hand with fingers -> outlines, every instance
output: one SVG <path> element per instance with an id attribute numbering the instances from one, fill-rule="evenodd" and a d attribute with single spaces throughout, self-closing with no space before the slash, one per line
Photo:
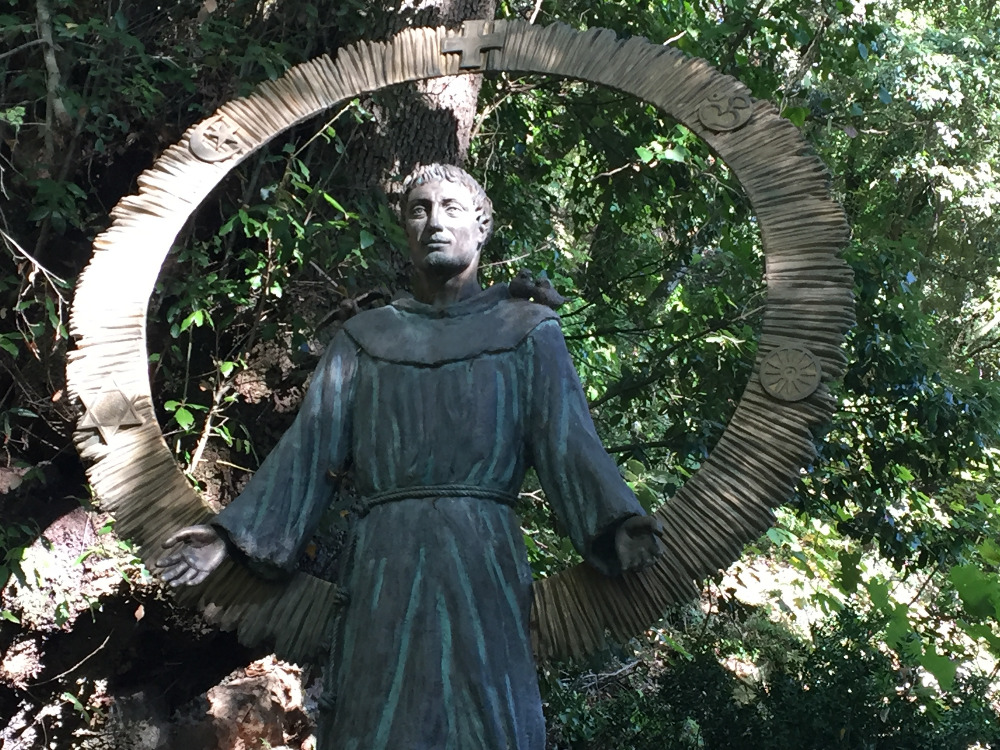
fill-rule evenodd
<path id="1" fill-rule="evenodd" d="M 625 520 L 618 528 L 615 535 L 615 547 L 621 567 L 623 571 L 635 571 L 650 567 L 663 552 L 663 547 L 657 535 L 661 528 L 659 520 L 652 516 L 634 516 Z"/>
<path id="2" fill-rule="evenodd" d="M 205 525 L 185 527 L 167 539 L 162 545 L 169 553 L 155 563 L 163 580 L 172 586 L 193 585 L 200 583 L 214 570 L 218 567 L 227 556 L 226 542 L 213 527 Z"/>

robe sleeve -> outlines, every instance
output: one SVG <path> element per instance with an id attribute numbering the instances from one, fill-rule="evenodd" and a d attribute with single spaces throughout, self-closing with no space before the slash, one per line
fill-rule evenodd
<path id="1" fill-rule="evenodd" d="M 530 382 L 529 455 L 550 505 L 567 530 L 572 543 L 588 562 L 605 574 L 616 575 L 622 571 L 614 546 L 614 533 L 623 520 L 644 513 L 635 496 L 623 480 L 615 463 L 604 449 L 597 435 L 580 381 L 571 360 L 558 322 L 551 320 L 538 324 L 525 343 L 531 348 L 532 374 Z"/>
<path id="2" fill-rule="evenodd" d="M 351 440 L 351 403 L 352 385 L 357 364 L 355 344 L 343 333 L 339 333 L 333 340 L 319 363 L 295 421 L 257 471 L 243 492 L 212 521 L 253 570 L 269 577 L 293 571 L 305 546 L 332 500 L 336 485 L 333 476 L 345 469 Z"/>

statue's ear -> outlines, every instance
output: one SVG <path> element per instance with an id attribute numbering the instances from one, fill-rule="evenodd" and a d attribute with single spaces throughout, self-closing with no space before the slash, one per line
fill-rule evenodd
<path id="1" fill-rule="evenodd" d="M 478 242 L 478 253 L 481 255 L 483 249 L 487 241 L 489 233 L 487 224 L 480 219 L 477 224 L 480 234 Z"/>

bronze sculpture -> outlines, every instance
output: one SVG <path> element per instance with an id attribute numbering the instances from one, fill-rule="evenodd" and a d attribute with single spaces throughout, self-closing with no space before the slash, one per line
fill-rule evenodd
<path id="1" fill-rule="evenodd" d="M 209 525 L 184 528 L 164 543 L 172 552 L 159 562 L 164 579 L 176 585 L 200 583 L 229 553 L 269 571 L 291 571 L 333 494 L 329 475 L 351 464 L 362 496 L 341 582 L 350 600 L 338 616 L 325 689 L 320 748 L 544 748 L 544 727 L 529 633 L 531 577 L 513 505 L 528 465 L 534 466 L 550 502 L 584 559 L 609 576 L 650 566 L 659 552 L 656 519 L 646 516 L 599 441 L 554 313 L 547 307 L 511 296 L 505 284 L 481 290 L 477 263 L 492 226 L 491 202 L 473 178 L 456 166 L 432 165 L 418 169 L 406 182 L 404 223 L 414 268 L 414 297 L 352 317 L 328 347 L 295 423 L 241 495 Z"/>
<path id="2" fill-rule="evenodd" d="M 851 272 L 839 254 L 849 236 L 843 210 L 831 197 L 827 172 L 795 128 L 770 102 L 758 100 L 738 81 L 671 47 L 636 38 L 620 39 L 613 31 L 502 20 L 464 23 L 461 29 L 408 28 L 385 42 L 359 42 L 297 66 L 243 98 L 231 101 L 189 130 L 138 178 L 139 189 L 115 206 L 112 225 L 95 239 L 93 260 L 78 280 L 69 327 L 77 348 L 70 352 L 67 373 L 70 394 L 87 410 L 73 437 L 103 509 L 115 515 L 117 533 L 132 540 L 148 565 L 164 557 L 163 542 L 183 527 L 206 523 L 213 513 L 182 473 L 157 423 L 147 364 L 145 329 L 149 298 L 171 243 L 193 210 L 226 175 L 280 133 L 358 95 L 398 83 L 478 71 L 567 76 L 615 89 L 654 106 L 704 140 L 738 177 L 756 214 L 766 258 L 767 303 L 753 373 L 724 435 L 697 473 L 653 514 L 663 523 L 664 552 L 649 568 L 611 578 L 582 563 L 533 583 L 531 639 L 538 660 L 585 655 L 603 647 L 609 638 L 623 642 L 658 621 L 667 605 L 695 597 L 700 580 L 736 560 L 744 543 L 757 538 L 773 521 L 772 508 L 788 499 L 804 465 L 816 457 L 813 430 L 828 419 L 836 405 L 827 386 L 845 371 L 844 333 L 853 321 Z M 250 645 L 269 643 L 280 657 L 294 661 L 324 658 L 327 627 L 341 603 L 335 585 L 301 572 L 282 584 L 270 583 L 226 559 L 202 585 L 178 588 L 179 600 L 201 608 L 206 617 Z M 523 280 L 527 296 L 542 299 L 536 283 Z"/>

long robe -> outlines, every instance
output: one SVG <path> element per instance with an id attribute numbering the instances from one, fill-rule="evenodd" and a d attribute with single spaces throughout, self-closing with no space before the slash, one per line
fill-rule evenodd
<path id="1" fill-rule="evenodd" d="M 371 500 L 353 528 L 340 581 L 351 598 L 335 624 L 324 691 L 330 713 L 320 719 L 320 750 L 544 750 L 544 725 L 529 634 L 531 579 L 519 523 L 511 506 L 529 466 L 534 466 L 551 507 L 584 558 L 610 576 L 620 572 L 611 539 L 621 521 L 643 512 L 599 442 L 555 315 L 539 305 L 512 298 L 502 284 L 443 310 L 408 300 L 355 317 L 333 340 L 322 360 L 296 421 L 243 492 L 215 521 L 253 565 L 291 570 L 331 499 L 331 477 L 352 462 L 358 494 Z"/>

